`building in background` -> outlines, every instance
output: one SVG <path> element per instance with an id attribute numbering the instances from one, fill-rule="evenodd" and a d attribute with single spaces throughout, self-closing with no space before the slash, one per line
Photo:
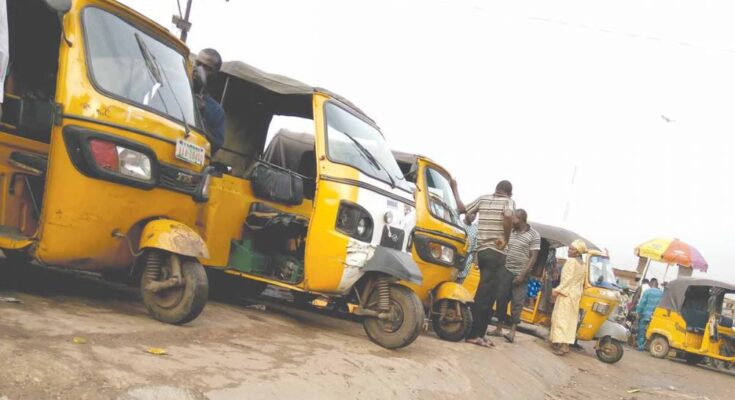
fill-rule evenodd
<path id="1" fill-rule="evenodd" d="M 617 280 L 617 285 L 623 288 L 628 288 L 632 291 L 637 290 L 638 283 L 636 279 L 638 273 L 634 270 L 632 270 L 617 268 L 613 268 L 614 273 Z"/>

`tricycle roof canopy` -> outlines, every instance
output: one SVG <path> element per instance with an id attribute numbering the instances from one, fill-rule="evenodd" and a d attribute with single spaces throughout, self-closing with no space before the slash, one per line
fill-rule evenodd
<path id="1" fill-rule="evenodd" d="M 601 251 L 595 244 L 572 231 L 560 227 L 534 222 L 528 222 L 541 236 L 543 238 L 549 241 L 551 247 L 562 247 L 569 246 L 574 240 L 581 239 L 586 243 L 588 250 L 592 250 Z"/>
<path id="2" fill-rule="evenodd" d="M 268 73 L 246 63 L 241 61 L 230 61 L 223 63 L 221 68 L 221 72 L 259 87 L 273 94 L 286 96 L 293 95 L 298 96 L 311 95 L 316 92 L 325 94 L 350 107 L 367 118 L 374 124 L 376 123 L 365 113 L 351 102 L 345 98 L 335 93 L 323 88 L 313 87 L 297 80 L 283 75 Z"/>
<path id="3" fill-rule="evenodd" d="M 663 294 L 663 296 L 658 306 L 664 309 L 676 312 L 680 312 L 686 296 L 687 290 L 691 287 L 695 286 L 702 287 L 712 287 L 725 289 L 726 291 L 735 292 L 735 285 L 721 281 L 701 278 L 683 278 L 668 282 Z"/>

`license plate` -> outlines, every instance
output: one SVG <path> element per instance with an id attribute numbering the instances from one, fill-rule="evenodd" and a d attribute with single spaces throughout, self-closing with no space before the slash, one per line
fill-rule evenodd
<path id="1" fill-rule="evenodd" d="M 205 149 L 202 147 L 182 139 L 178 139 L 176 145 L 175 156 L 179 159 L 193 164 L 200 165 L 204 165 L 205 159 Z"/>

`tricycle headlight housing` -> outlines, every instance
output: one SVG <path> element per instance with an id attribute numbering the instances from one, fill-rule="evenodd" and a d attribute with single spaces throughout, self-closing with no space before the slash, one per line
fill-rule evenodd
<path id="1" fill-rule="evenodd" d="M 145 180 L 150 180 L 152 176 L 151 160 L 148 156 L 140 152 L 119 146 L 116 146 L 119 160 L 119 172 L 123 175 Z"/>
<path id="2" fill-rule="evenodd" d="M 603 315 L 607 315 L 611 306 L 608 303 L 594 302 L 592 306 L 592 310 L 598 313 Z"/>
<path id="3" fill-rule="evenodd" d="M 356 204 L 342 201 L 338 210 L 335 226 L 336 230 L 351 237 L 368 243 L 372 241 L 373 231 L 373 220 L 369 213 L 362 207 Z"/>
<path id="4" fill-rule="evenodd" d="M 452 264 L 454 261 L 454 250 L 450 247 L 434 242 L 430 242 L 429 245 L 430 254 L 436 261 L 440 261 L 447 264 Z"/>

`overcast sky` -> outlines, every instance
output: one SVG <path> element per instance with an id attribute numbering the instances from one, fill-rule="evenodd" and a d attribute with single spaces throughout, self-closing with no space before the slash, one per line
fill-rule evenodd
<path id="1" fill-rule="evenodd" d="M 500 178 L 513 181 L 516 203 L 527 210 L 532 220 L 564 226 L 609 249 L 615 266 L 635 267 L 634 246 L 654 237 L 677 237 L 696 246 L 710 263 L 710 276 L 735 281 L 735 258 L 730 241 L 735 234 L 735 198 L 733 140 L 735 129 L 735 2 L 694 0 L 582 0 L 578 1 L 364 0 L 194 0 L 189 44 L 193 51 L 215 46 L 226 60 L 241 60 L 265 70 L 285 75 L 338 92 L 350 99 L 377 121 L 393 148 L 429 155 L 455 174 L 465 203 L 492 189 Z M 171 16 L 177 9 L 175 0 L 126 0 L 122 1 L 172 30 Z"/>

